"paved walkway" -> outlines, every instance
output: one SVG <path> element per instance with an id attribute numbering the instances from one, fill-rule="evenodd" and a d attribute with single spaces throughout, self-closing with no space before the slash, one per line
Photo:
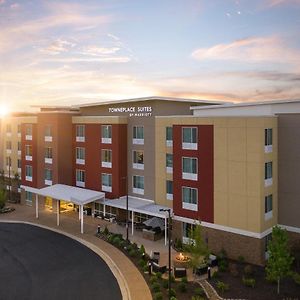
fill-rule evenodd
<path id="1" fill-rule="evenodd" d="M 207 281 L 208 280 L 199 280 L 198 282 L 200 285 L 204 290 L 208 299 L 213 300 L 221 300 L 224 298 L 222 298 L 218 295 L 214 289 Z"/>
<path id="2" fill-rule="evenodd" d="M 0 221 L 20 221 L 38 225 L 58 232 L 69 236 L 81 242 L 90 248 L 102 257 L 108 265 L 115 276 L 119 284 L 122 293 L 123 299 L 141 299 L 148 300 L 152 299 L 150 290 L 143 277 L 131 261 L 120 251 L 108 243 L 96 237 L 95 234 L 97 227 L 97 223 L 103 226 L 108 223 L 104 221 L 90 217 L 84 217 L 84 234 L 80 234 L 80 225 L 77 214 L 60 213 L 60 226 L 56 226 L 56 214 L 46 210 L 40 210 L 39 215 L 39 219 L 35 219 L 35 208 L 22 205 L 9 205 L 17 210 L 13 212 L 5 214 L 0 214 Z"/>

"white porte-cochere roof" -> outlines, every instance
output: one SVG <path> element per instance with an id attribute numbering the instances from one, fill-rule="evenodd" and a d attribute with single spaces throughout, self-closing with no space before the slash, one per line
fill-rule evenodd
<path id="1" fill-rule="evenodd" d="M 166 218 L 167 216 L 166 212 L 162 211 L 159 210 L 162 209 L 169 209 L 169 207 L 158 205 L 153 201 L 140 198 L 130 197 L 129 195 L 128 200 L 128 210 L 135 212 L 141 213 L 145 214 L 162 218 Z M 126 210 L 126 196 L 116 199 L 101 199 L 100 203 L 105 205 Z M 172 210 L 171 208 L 171 212 L 172 214 Z"/>
<path id="2" fill-rule="evenodd" d="M 94 201 L 103 199 L 105 197 L 105 193 L 92 190 L 75 187 L 62 184 L 57 184 L 50 186 L 39 189 L 26 186 L 22 186 L 26 191 L 34 193 L 39 195 L 69 202 L 79 205 L 84 205 L 88 203 L 94 202 Z"/>

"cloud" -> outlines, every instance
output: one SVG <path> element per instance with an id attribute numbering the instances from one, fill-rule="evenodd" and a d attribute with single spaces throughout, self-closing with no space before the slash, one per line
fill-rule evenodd
<path id="1" fill-rule="evenodd" d="M 53 58 L 43 59 L 43 62 L 51 62 L 70 63 L 76 63 L 85 62 L 87 63 L 92 62 L 111 63 L 126 63 L 132 60 L 130 59 L 132 58 L 125 56 L 117 56 L 115 57 L 95 57 L 89 58 L 81 57 L 77 57 L 57 58 Z"/>
<path id="2" fill-rule="evenodd" d="M 282 40 L 276 37 L 265 37 L 263 38 L 257 37 L 255 38 L 248 38 L 237 40 L 231 43 L 225 44 L 220 44 L 207 48 L 200 48 L 192 52 L 191 56 L 197 60 L 225 60 L 249 62 L 272 62 L 295 63 L 299 63 L 300 59 L 300 55 L 299 51 L 291 48 L 288 48 Z"/>
<path id="3" fill-rule="evenodd" d="M 72 48 L 76 46 L 76 44 L 65 40 L 59 39 L 50 44 L 48 47 L 41 49 L 41 51 L 48 54 L 55 55 L 59 54 L 63 52 L 67 52 L 70 48 Z"/>
<path id="4" fill-rule="evenodd" d="M 285 5 L 300 5 L 300 0 L 266 0 L 266 5 L 269 7 L 273 7 Z"/>
<path id="5" fill-rule="evenodd" d="M 89 47 L 85 47 L 82 53 L 82 54 L 86 55 L 97 56 L 101 56 L 110 54 L 114 54 L 120 50 L 120 47 L 105 47 L 87 46 Z"/>
<path id="6" fill-rule="evenodd" d="M 4 4 L 6 1 L 4 0 L 0 0 L 0 5 Z"/>
<path id="7" fill-rule="evenodd" d="M 20 8 L 20 4 L 16 3 L 14 3 L 10 5 L 11 10 L 12 9 L 16 9 Z"/>

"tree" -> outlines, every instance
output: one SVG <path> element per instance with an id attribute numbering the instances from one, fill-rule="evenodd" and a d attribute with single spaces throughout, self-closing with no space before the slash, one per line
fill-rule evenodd
<path id="1" fill-rule="evenodd" d="M 1 189 L 0 190 L 0 209 L 3 209 L 5 205 L 6 199 L 6 194 L 5 190 Z"/>
<path id="2" fill-rule="evenodd" d="M 190 241 L 186 248 L 190 258 L 189 265 L 194 269 L 198 268 L 204 261 L 208 256 L 209 255 L 209 251 L 207 246 L 202 236 L 202 229 L 200 224 L 196 224 L 191 230 L 189 235 L 189 239 Z"/>
<path id="3" fill-rule="evenodd" d="M 272 232 L 272 239 L 273 240 L 269 241 L 268 248 L 269 257 L 267 262 L 266 269 L 267 279 L 271 281 L 277 281 L 277 293 L 280 294 L 280 280 L 286 277 L 291 274 L 291 267 L 294 258 L 290 255 L 288 247 L 288 238 L 286 230 L 282 229 L 278 226 L 274 226 Z"/>

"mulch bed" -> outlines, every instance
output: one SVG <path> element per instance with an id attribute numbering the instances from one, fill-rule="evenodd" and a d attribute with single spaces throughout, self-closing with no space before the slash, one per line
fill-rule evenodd
<path id="1" fill-rule="evenodd" d="M 15 208 L 7 207 L 3 207 L 5 208 L 0 209 L 0 213 L 6 213 L 11 212 L 15 210 Z"/>
<path id="2" fill-rule="evenodd" d="M 256 282 L 254 288 L 245 286 L 242 281 L 244 266 L 245 268 L 245 264 L 240 264 L 235 262 L 237 268 L 238 274 L 232 275 L 232 272 L 228 271 L 224 272 L 219 272 L 217 278 L 213 278 L 209 281 L 212 285 L 218 292 L 221 297 L 226 298 L 234 299 L 265 300 L 300 300 L 300 286 L 295 283 L 291 278 L 283 279 L 280 285 L 280 296 L 277 295 L 277 284 L 268 282 L 265 278 L 265 272 L 263 267 L 251 265 L 254 272 L 252 278 L 254 278 Z M 229 285 L 229 290 L 224 292 L 223 294 L 218 291 L 217 287 L 217 281 L 221 281 Z M 230 262 L 231 265 L 234 262 Z"/>

